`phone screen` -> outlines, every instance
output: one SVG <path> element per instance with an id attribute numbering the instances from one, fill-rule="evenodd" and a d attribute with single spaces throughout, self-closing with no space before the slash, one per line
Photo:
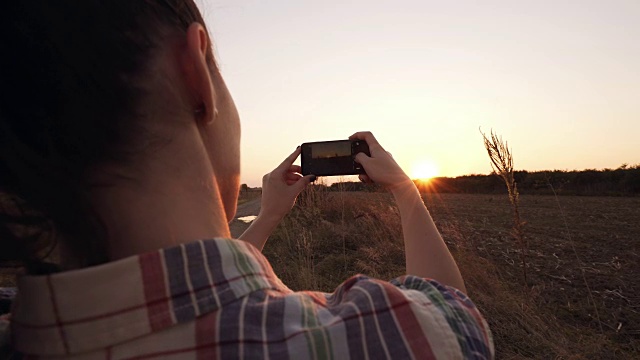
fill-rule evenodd
<path id="1" fill-rule="evenodd" d="M 351 143 L 348 141 L 338 141 L 340 142 L 335 142 L 317 143 L 312 145 L 311 151 L 311 155 L 313 159 L 324 159 L 338 157 L 351 157 Z"/>
<path id="2" fill-rule="evenodd" d="M 365 141 L 336 140 L 338 141 L 316 142 L 310 142 L 301 144 L 301 170 L 303 175 L 329 176 L 362 174 L 365 173 L 361 165 L 355 162 L 353 155 L 357 153 L 362 152 L 369 155 L 369 150 Z"/>

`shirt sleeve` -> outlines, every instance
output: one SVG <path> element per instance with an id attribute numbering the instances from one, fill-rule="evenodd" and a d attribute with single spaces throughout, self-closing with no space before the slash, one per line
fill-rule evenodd
<path id="1" fill-rule="evenodd" d="M 430 317 L 423 313 L 428 311 L 435 312 L 445 320 L 447 324 L 440 324 L 454 334 L 464 359 L 494 359 L 495 353 L 492 334 L 486 321 L 470 298 L 465 294 L 456 288 L 444 285 L 433 279 L 428 279 L 407 275 L 395 279 L 389 282 L 399 288 L 407 298 L 414 302 L 414 312 L 421 323 L 428 323 Z"/>
<path id="2" fill-rule="evenodd" d="M 380 358 L 453 359 L 494 359 L 493 339 L 487 323 L 474 304 L 465 294 L 454 288 L 446 286 L 432 279 L 425 279 L 414 276 L 403 276 L 387 282 L 358 275 L 344 282 L 328 298 L 330 307 L 345 320 L 351 358 L 369 357 L 373 354 Z"/>

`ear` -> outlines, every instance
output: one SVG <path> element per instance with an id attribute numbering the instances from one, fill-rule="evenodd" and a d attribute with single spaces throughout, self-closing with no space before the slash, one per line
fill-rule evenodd
<path id="1" fill-rule="evenodd" d="M 204 28 L 200 23 L 194 22 L 189 27 L 186 34 L 187 46 L 185 55 L 182 60 L 187 63 L 182 65 L 186 72 L 186 80 L 193 99 L 193 110 L 197 117 L 209 123 L 214 120 L 216 111 L 215 102 L 215 92 L 212 78 L 206 58 L 209 47 L 209 38 Z"/>

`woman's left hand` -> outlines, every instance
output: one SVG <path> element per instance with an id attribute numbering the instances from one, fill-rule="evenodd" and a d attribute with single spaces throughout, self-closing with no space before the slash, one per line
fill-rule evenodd
<path id="1" fill-rule="evenodd" d="M 295 203 L 297 197 L 311 181 L 315 180 L 315 175 L 308 175 L 303 177 L 300 173 L 302 169 L 297 165 L 292 165 L 302 151 L 299 146 L 294 152 L 290 155 L 275 169 L 271 172 L 263 176 L 262 183 L 262 197 L 260 214 L 257 216 L 279 222 L 291 209 Z"/>
<path id="2" fill-rule="evenodd" d="M 300 147 L 299 147 L 275 169 L 271 172 L 265 175 L 262 180 L 262 191 L 261 208 L 257 217 L 239 239 L 250 243 L 260 250 L 262 250 L 268 238 L 278 224 L 287 213 L 293 206 L 298 195 L 311 181 L 315 179 L 315 175 L 309 175 L 304 177 L 300 174 L 301 168 L 293 163 L 300 154 Z"/>

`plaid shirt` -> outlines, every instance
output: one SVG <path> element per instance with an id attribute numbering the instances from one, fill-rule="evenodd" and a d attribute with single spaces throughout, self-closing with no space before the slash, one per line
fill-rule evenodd
<path id="1" fill-rule="evenodd" d="M 331 294 L 316 292 L 293 292 L 278 279 L 267 260 L 256 248 L 242 241 L 222 239 L 195 242 L 132 257 L 94 267 L 46 276 L 25 276 L 18 280 L 18 292 L 11 317 L 11 329 L 14 349 L 32 358 L 113 359 L 184 359 L 225 358 L 311 359 L 412 358 L 429 359 L 492 358 L 494 354 L 492 338 L 487 324 L 472 302 L 461 292 L 432 280 L 405 275 L 388 283 L 358 275 L 347 280 Z"/>

